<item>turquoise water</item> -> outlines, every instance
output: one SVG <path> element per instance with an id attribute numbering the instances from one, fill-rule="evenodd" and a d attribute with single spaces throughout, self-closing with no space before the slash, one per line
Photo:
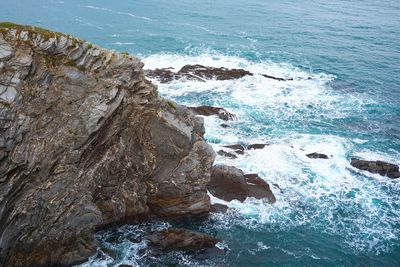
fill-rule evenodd
<path id="1" fill-rule="evenodd" d="M 347 0 L 332 1 L 320 0 L 298 1 L 291 0 L 207 1 L 88 1 L 84 0 L 46 1 L 11 1 L 1 0 L 0 5 L 0 20 L 36 25 L 70 33 L 107 48 L 136 54 L 144 61 L 147 68 L 170 67 L 177 69 L 186 64 L 201 64 L 210 66 L 247 69 L 257 74 L 266 74 L 295 79 L 285 82 L 270 80 L 258 75 L 233 81 L 209 81 L 205 83 L 182 81 L 169 84 L 158 84 L 161 95 L 189 105 L 207 104 L 221 106 L 236 114 L 238 119 L 230 124 L 231 128 L 222 128 L 217 118 L 206 118 L 207 139 L 217 151 L 223 144 L 267 142 L 273 144 L 261 150 L 250 151 L 234 160 L 217 157 L 216 162 L 237 166 L 248 172 L 256 172 L 271 184 L 278 183 L 282 191 L 272 187 L 278 202 L 273 205 L 250 198 L 243 203 L 233 201 L 227 204 L 232 208 L 227 215 L 213 215 L 209 218 L 193 222 L 158 222 L 135 226 L 129 226 L 97 234 L 102 246 L 115 251 L 119 257 L 114 262 L 100 251 L 84 266 L 104 266 L 125 263 L 139 266 L 400 266 L 400 186 L 397 181 L 352 169 L 348 158 L 355 156 L 373 160 L 380 159 L 400 164 L 400 1 Z M 170 225 L 188 227 L 215 235 L 224 241 L 218 245 L 228 251 L 222 255 L 196 255 L 188 253 L 150 254 L 142 237 L 150 229 L 162 228 Z M 310 152 L 320 152 L 333 156 L 327 160 L 311 160 L 304 155 Z"/>

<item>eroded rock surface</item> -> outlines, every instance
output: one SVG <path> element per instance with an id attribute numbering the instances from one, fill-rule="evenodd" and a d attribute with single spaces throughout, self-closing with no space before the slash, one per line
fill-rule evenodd
<path id="1" fill-rule="evenodd" d="M 207 116 L 211 116 L 215 115 L 219 117 L 221 119 L 226 121 L 235 119 L 236 117 L 235 115 L 229 112 L 225 109 L 220 107 L 204 106 L 200 106 L 196 107 L 187 107 L 196 114 L 199 115 Z"/>
<path id="2" fill-rule="evenodd" d="M 242 78 L 246 76 L 253 76 L 254 74 L 246 70 L 242 69 L 230 69 L 222 67 L 221 68 L 199 65 L 185 65 L 178 71 L 174 73 L 173 68 L 165 68 L 150 70 L 145 70 L 145 75 L 152 79 L 156 79 L 162 83 L 167 83 L 184 78 L 184 79 L 198 81 L 203 81 L 212 79 L 219 80 L 231 80 L 238 79 Z M 294 79 L 290 78 L 286 79 L 281 77 L 276 77 L 269 75 L 261 74 L 263 77 L 279 81 L 291 81 Z"/>
<path id="3" fill-rule="evenodd" d="M 351 161 L 351 165 L 356 168 L 362 170 L 368 171 L 372 173 L 377 173 L 383 176 L 388 176 L 388 177 L 393 179 L 398 178 L 400 178 L 399 166 L 394 164 L 389 163 L 382 161 L 372 161 L 362 160 L 354 158 L 352 158 Z"/>
<path id="4" fill-rule="evenodd" d="M 0 24 L 0 266 L 15 266 L 69 265 L 84 260 L 96 251 L 95 230 L 116 223 L 134 223 L 149 216 L 172 217 L 202 214 L 210 210 L 210 201 L 205 188 L 210 178 L 210 171 L 215 155 L 212 149 L 202 138 L 204 131 L 202 119 L 193 115 L 187 108 L 179 105 L 171 105 L 157 95 L 156 88 L 144 78 L 143 65 L 136 57 L 111 52 L 70 36 L 27 26 Z"/>
<path id="5" fill-rule="evenodd" d="M 256 174 L 244 174 L 242 170 L 232 166 L 221 165 L 217 165 L 212 168 L 211 179 L 207 187 L 207 188 L 212 195 L 226 201 L 230 201 L 235 199 L 243 202 L 248 197 L 253 197 L 259 199 L 267 199 L 270 203 L 274 203 L 276 199 L 267 183 Z"/>
<path id="6" fill-rule="evenodd" d="M 152 234 L 148 238 L 152 245 L 161 250 L 199 250 L 205 248 L 213 248 L 220 240 L 209 235 L 197 232 L 179 228 L 171 228 L 158 231 Z"/>

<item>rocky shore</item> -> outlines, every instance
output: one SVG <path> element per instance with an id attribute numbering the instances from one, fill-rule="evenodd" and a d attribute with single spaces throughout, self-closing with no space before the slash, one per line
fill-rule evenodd
<path id="1" fill-rule="evenodd" d="M 177 72 L 170 69 L 143 70 L 143 63 L 137 58 L 124 53 L 112 52 L 68 35 L 30 26 L 0 22 L 0 266 L 68 266 L 84 261 L 96 252 L 97 244 L 94 235 L 96 231 L 120 224 L 133 224 L 150 219 L 175 219 L 205 216 L 212 212 L 226 212 L 228 207 L 221 204 L 211 204 L 209 193 L 224 201 L 244 201 L 248 198 L 263 199 L 271 204 L 277 201 L 268 183 L 256 173 L 247 174 L 233 166 L 213 165 L 216 154 L 203 138 L 205 131 L 202 116 L 218 116 L 225 128 L 229 128 L 228 121 L 237 119 L 235 115 L 222 107 L 187 107 L 160 97 L 156 88 L 146 77 L 166 83 L 182 79 L 196 80 L 213 79 L 219 80 L 236 79 L 256 74 L 240 69 L 215 68 L 199 65 L 187 65 Z M 160 250 L 196 250 L 214 247 L 221 240 L 204 234 L 182 229 L 171 228 L 152 233 L 147 237 L 152 246 Z M 399 178 L 399 166 L 385 162 L 351 159 L 351 165 L 355 168 L 393 178 Z M 250 151 L 269 147 L 268 143 L 226 145 L 218 151 L 218 155 L 234 159 Z M 304 155 L 313 160 L 329 160 L 330 156 L 317 152 Z M 292 79 L 261 74 L 266 78 L 286 82 Z"/>

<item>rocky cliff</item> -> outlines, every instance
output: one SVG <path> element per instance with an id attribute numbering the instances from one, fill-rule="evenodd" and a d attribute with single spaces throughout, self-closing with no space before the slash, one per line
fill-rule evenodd
<path id="1" fill-rule="evenodd" d="M 33 27 L 2 23 L 0 27 L 0 265 L 8 266 L 68 265 L 84 260 L 96 251 L 96 243 L 94 237 L 95 230 L 115 223 L 136 222 L 149 216 L 170 217 L 201 214 L 210 211 L 210 202 L 205 188 L 210 178 L 210 171 L 214 158 L 214 152 L 203 139 L 204 129 L 202 119 L 193 115 L 187 108 L 160 98 L 155 87 L 143 77 L 143 64 L 136 58 L 128 55 L 111 52 L 70 36 Z"/>

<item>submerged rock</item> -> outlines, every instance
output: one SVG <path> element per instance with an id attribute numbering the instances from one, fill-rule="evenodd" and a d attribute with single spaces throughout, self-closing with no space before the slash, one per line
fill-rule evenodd
<path id="1" fill-rule="evenodd" d="M 170 228 L 159 231 L 152 233 L 148 238 L 152 245 L 158 249 L 163 250 L 199 250 L 205 248 L 213 248 L 220 240 L 209 235 L 197 232 L 184 229 L 176 228 Z"/>
<path id="2" fill-rule="evenodd" d="M 263 149 L 264 147 L 270 145 L 268 144 L 250 144 L 252 145 L 248 145 L 247 149 L 250 149 L 248 150 L 252 149 L 256 150 L 257 149 Z"/>
<path id="3" fill-rule="evenodd" d="M 274 203 L 276 200 L 268 184 L 256 174 L 249 174 L 245 175 L 242 170 L 235 167 L 223 165 L 217 165 L 212 168 L 211 179 L 207 187 L 207 188 L 212 195 L 226 201 L 230 201 L 235 199 L 243 202 L 248 197 L 254 197 L 258 199 L 267 199 L 270 203 Z"/>
<path id="4" fill-rule="evenodd" d="M 328 159 L 328 156 L 324 154 L 314 152 L 314 153 L 307 154 L 306 156 L 313 159 Z"/>
<path id="5" fill-rule="evenodd" d="M 167 83 L 184 78 L 190 80 L 203 81 L 212 79 L 219 80 L 229 80 L 238 79 L 242 78 L 246 76 L 253 76 L 254 74 L 246 70 L 242 69 L 230 69 L 222 67 L 221 68 L 199 65 L 185 65 L 177 72 L 172 71 L 173 68 L 166 68 L 150 70 L 146 70 L 145 73 L 147 77 L 158 80 L 162 83 Z M 282 78 L 264 74 L 260 74 L 265 78 L 272 79 L 279 81 L 289 81 L 294 80 L 290 78 L 286 79 Z"/>
<path id="6" fill-rule="evenodd" d="M 222 147 L 228 148 L 234 150 L 234 151 L 236 154 L 240 154 L 240 155 L 244 154 L 244 152 L 245 148 L 241 145 L 239 144 L 236 144 L 232 145 L 226 145 Z"/>
<path id="7" fill-rule="evenodd" d="M 361 170 L 365 170 L 370 172 L 373 173 L 377 173 L 383 176 L 388 176 L 388 177 L 393 179 L 398 178 L 400 178 L 399 167 L 398 165 L 393 164 L 382 161 L 372 161 L 362 160 L 354 158 L 352 158 L 350 164 L 354 167 Z"/>
<path id="8" fill-rule="evenodd" d="M 234 159 L 238 157 L 235 155 L 235 154 L 227 152 L 223 150 L 219 150 L 217 153 L 218 155 Z"/>
<path id="9" fill-rule="evenodd" d="M 196 114 L 199 115 L 207 116 L 211 116 L 215 115 L 219 117 L 221 119 L 226 121 L 235 119 L 236 117 L 235 115 L 229 112 L 223 108 L 219 107 L 205 106 L 200 106 L 196 107 L 187 107 Z"/>
<path id="10" fill-rule="evenodd" d="M 210 201 L 206 190 L 215 154 L 211 147 L 203 140 L 204 128 L 202 119 L 193 115 L 186 107 L 172 104 L 158 96 L 156 88 L 144 78 L 143 65 L 136 57 L 109 51 L 67 35 L 33 27 L 1 23 L 0 28 L 0 89 L 1 93 L 0 108 L 0 228 L 0 262 L 5 266 L 17 266 L 70 265 L 84 260 L 96 252 L 95 230 L 119 223 L 135 223 L 150 216 L 165 217 L 190 216 L 210 212 Z"/>

